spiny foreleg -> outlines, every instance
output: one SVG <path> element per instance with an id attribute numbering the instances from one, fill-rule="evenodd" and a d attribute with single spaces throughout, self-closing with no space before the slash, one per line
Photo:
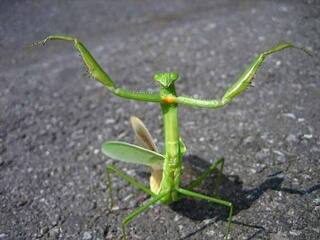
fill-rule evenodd
<path id="1" fill-rule="evenodd" d="M 283 50 L 287 48 L 297 48 L 302 50 L 306 53 L 310 55 L 305 49 L 297 47 L 290 43 L 283 43 L 277 45 L 273 47 L 269 50 L 259 54 L 241 75 L 239 79 L 233 84 L 229 87 L 225 93 L 222 98 L 218 99 L 210 100 L 197 99 L 189 97 L 180 96 L 175 99 L 175 102 L 183 104 L 190 106 L 208 108 L 220 108 L 231 102 L 234 98 L 244 92 L 250 85 L 255 75 L 259 69 L 266 58 L 268 56 L 272 54 Z"/>
<path id="2" fill-rule="evenodd" d="M 78 50 L 83 61 L 90 74 L 93 78 L 101 83 L 109 90 L 114 94 L 120 97 L 142 101 L 155 102 L 160 102 L 161 99 L 158 93 L 154 93 L 141 91 L 133 91 L 122 88 L 117 87 L 114 82 L 106 72 L 105 72 L 82 42 L 77 39 L 77 38 L 69 36 L 61 35 L 51 35 L 41 41 L 36 42 L 32 45 L 45 45 L 48 41 L 53 40 L 57 40 L 68 41 L 73 43 L 75 48 Z"/>
<path id="3" fill-rule="evenodd" d="M 266 58 L 268 56 L 272 54 L 283 50 L 287 48 L 298 48 L 290 43 L 284 43 L 275 46 L 270 49 L 269 50 L 259 54 L 241 75 L 237 81 L 230 87 L 228 89 L 222 98 L 222 102 L 225 104 L 233 100 L 233 98 L 234 98 L 239 95 L 247 89 L 250 85 L 256 73 Z M 299 49 L 303 50 L 307 53 L 304 49 L 300 48 Z"/>

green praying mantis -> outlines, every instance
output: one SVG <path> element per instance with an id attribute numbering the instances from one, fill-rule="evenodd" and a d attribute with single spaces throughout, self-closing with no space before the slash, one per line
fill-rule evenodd
<path id="1" fill-rule="evenodd" d="M 228 217 L 225 238 L 228 240 L 234 208 L 232 203 L 222 199 L 217 196 L 221 174 L 223 170 L 224 162 L 223 158 L 218 160 L 185 188 L 181 187 L 181 177 L 183 172 L 182 159 L 187 150 L 185 145 L 179 133 L 178 110 L 178 106 L 184 105 L 192 107 L 215 109 L 222 108 L 231 102 L 237 96 L 244 92 L 250 85 L 256 73 L 268 55 L 270 55 L 288 48 L 299 48 L 290 43 L 283 43 L 276 45 L 270 49 L 259 54 L 245 70 L 240 76 L 238 80 L 228 88 L 222 97 L 214 100 L 208 100 L 198 99 L 186 96 L 181 96 L 176 93 L 175 83 L 179 78 L 178 72 L 160 72 L 155 74 L 153 78 L 160 85 L 160 91 L 156 92 L 137 91 L 133 91 L 118 87 L 106 72 L 102 68 L 82 42 L 75 38 L 70 36 L 58 35 L 51 35 L 41 41 L 34 43 L 43 45 L 50 40 L 59 40 L 72 42 L 74 46 L 79 52 L 86 67 L 92 77 L 101 83 L 112 93 L 117 96 L 128 99 L 153 103 L 160 104 L 163 116 L 164 132 L 164 149 L 163 154 L 159 153 L 150 133 L 142 122 L 136 117 L 131 117 L 131 121 L 136 137 L 142 146 L 135 145 L 118 141 L 108 141 L 102 144 L 102 152 L 111 158 L 125 162 L 142 164 L 151 168 L 150 184 L 150 188 L 141 183 L 117 168 L 113 165 L 108 165 L 106 169 L 108 182 L 108 186 L 111 205 L 113 204 L 112 197 L 112 191 L 110 173 L 114 174 L 120 177 L 135 187 L 143 191 L 151 197 L 146 203 L 136 209 L 123 219 L 121 226 L 122 236 L 126 240 L 126 226 L 138 216 L 152 206 L 160 202 L 164 204 L 169 204 L 185 197 L 188 197 L 207 201 L 224 206 L 228 209 Z M 217 180 L 214 188 L 215 196 L 209 196 L 194 191 L 204 180 L 204 179 L 217 171 Z"/>

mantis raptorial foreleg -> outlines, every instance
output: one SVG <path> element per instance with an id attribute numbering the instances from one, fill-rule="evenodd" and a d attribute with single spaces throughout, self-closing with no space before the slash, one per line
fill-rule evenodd
<path id="1" fill-rule="evenodd" d="M 204 180 L 212 174 L 212 173 L 217 172 L 217 177 L 215 182 L 214 191 L 214 196 L 218 196 L 219 195 L 219 191 L 221 179 L 222 174 L 224 166 L 224 158 L 220 158 L 213 164 L 204 172 L 198 177 L 189 184 L 188 189 L 191 190 L 192 190 L 202 184 Z M 220 165 L 220 169 L 217 169 L 219 165 Z"/>
<path id="2" fill-rule="evenodd" d="M 221 99 L 211 100 L 207 100 L 197 99 L 189 97 L 179 96 L 175 99 L 176 102 L 182 104 L 195 107 L 210 108 L 220 108 L 231 102 L 234 98 L 244 92 L 250 85 L 256 73 L 264 61 L 266 57 L 272 54 L 283 50 L 287 48 L 297 48 L 302 50 L 306 53 L 309 54 L 305 49 L 297 47 L 289 43 L 282 43 L 284 44 L 279 44 L 275 46 L 269 50 L 259 54 L 241 75 L 237 81 L 228 88 L 224 95 Z"/>
<path id="3" fill-rule="evenodd" d="M 106 72 L 105 72 L 85 46 L 83 43 L 76 38 L 68 36 L 58 35 L 51 35 L 41 41 L 35 42 L 34 45 L 42 45 L 46 44 L 50 40 L 57 40 L 68 41 L 73 42 L 74 46 L 79 52 L 82 58 L 84 63 L 92 77 L 101 83 L 109 90 L 117 96 L 129 99 L 142 101 L 153 102 L 160 102 L 161 100 L 159 93 L 146 92 L 142 91 L 133 91 L 122 88 L 117 87 L 114 82 Z"/>
<path id="4" fill-rule="evenodd" d="M 215 203 L 216 204 L 224 206 L 228 208 L 229 208 L 228 221 L 226 233 L 227 231 L 227 234 L 225 235 L 225 239 L 229 239 L 228 238 L 230 230 L 232 217 L 234 208 L 232 203 L 224 200 L 213 197 L 210 197 L 206 195 L 192 191 L 185 189 L 181 188 L 177 188 L 176 191 L 185 196 L 201 200 L 203 200 Z"/>
<path id="5" fill-rule="evenodd" d="M 143 184 L 131 177 L 124 172 L 120 170 L 114 166 L 110 164 L 106 167 L 107 178 L 108 184 L 107 182 L 107 187 L 109 192 L 109 196 L 111 208 L 113 207 L 113 195 L 111 178 L 110 174 L 113 173 L 115 174 L 126 181 L 133 186 L 141 190 L 151 196 L 156 196 L 150 189 Z"/>
<path id="6" fill-rule="evenodd" d="M 169 192 L 164 192 L 160 194 L 152 197 L 147 203 L 136 209 L 126 217 L 124 219 L 121 224 L 122 232 L 123 239 L 127 239 L 126 236 L 126 227 L 132 220 L 145 211 L 150 207 L 154 205 L 160 201 L 163 198 L 169 194 Z"/>

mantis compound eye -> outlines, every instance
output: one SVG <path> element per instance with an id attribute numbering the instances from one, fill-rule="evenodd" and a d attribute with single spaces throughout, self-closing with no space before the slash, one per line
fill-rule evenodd
<path id="1" fill-rule="evenodd" d="M 174 82 L 175 81 L 179 78 L 179 74 L 175 72 L 171 73 L 170 74 L 170 80 L 171 78 Z"/>
<path id="2" fill-rule="evenodd" d="M 162 75 L 162 73 L 155 73 L 153 77 L 155 81 L 159 81 L 160 82 Z"/>

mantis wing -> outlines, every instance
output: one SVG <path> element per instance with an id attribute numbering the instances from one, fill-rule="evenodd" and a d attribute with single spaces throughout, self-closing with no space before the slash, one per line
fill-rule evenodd
<path id="1" fill-rule="evenodd" d="M 141 120 L 137 117 L 132 115 L 130 119 L 133 130 L 134 130 L 136 139 L 139 144 L 148 149 L 153 151 L 158 152 L 158 150 L 154 142 L 153 138 L 148 130 Z M 179 140 L 180 147 L 180 151 L 183 156 L 187 150 L 186 146 L 183 141 L 181 137 Z"/>
<path id="2" fill-rule="evenodd" d="M 135 137 L 138 143 L 144 147 L 148 149 L 153 151 L 158 152 L 158 149 L 155 144 L 153 138 L 148 130 L 141 120 L 137 117 L 135 116 L 131 116 L 130 119 L 131 124 L 135 134 Z"/>
<path id="3" fill-rule="evenodd" d="M 161 169 L 163 164 L 164 156 L 154 151 L 149 150 L 139 146 L 123 142 L 117 141 L 110 141 L 102 144 L 102 152 L 106 155 L 116 160 L 119 160 L 124 162 L 135 163 L 141 164 L 149 166 L 153 169 Z"/>
<path id="4" fill-rule="evenodd" d="M 135 137 L 138 143 L 143 146 L 150 150 L 157 152 L 158 152 L 158 149 L 154 142 L 153 138 L 148 130 L 144 124 L 139 118 L 135 116 L 131 116 L 130 121 L 135 134 Z M 162 166 L 158 168 L 151 167 L 151 173 L 149 183 L 150 181 L 150 187 L 151 191 L 157 194 L 160 191 L 163 172 L 162 170 Z"/>

